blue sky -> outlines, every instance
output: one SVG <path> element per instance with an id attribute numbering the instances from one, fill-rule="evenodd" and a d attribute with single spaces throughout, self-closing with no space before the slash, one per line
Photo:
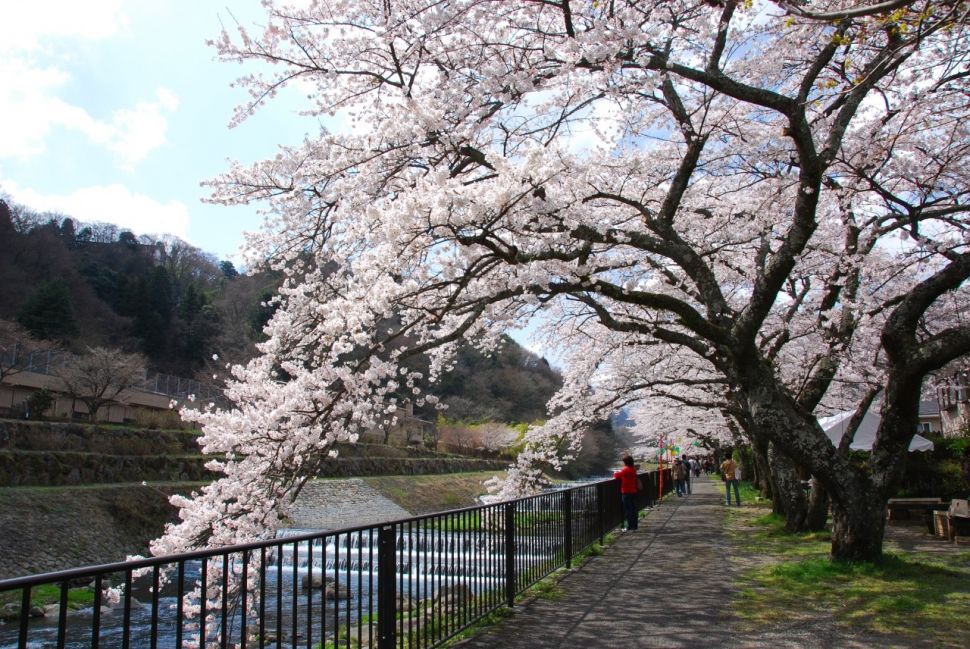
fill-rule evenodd
<path id="1" fill-rule="evenodd" d="M 247 163 L 274 155 L 278 144 L 298 143 L 305 133 L 318 131 L 317 123 L 298 115 L 298 97 L 284 94 L 242 125 L 228 129 L 233 107 L 245 100 L 245 91 L 229 86 L 246 68 L 215 60 L 215 51 L 205 40 L 218 38 L 222 25 L 234 27 L 234 19 L 248 26 L 262 22 L 263 11 L 257 0 L 86 0 L 34 0 L 30 2 L 4 2 L 0 14 L 0 193 L 37 211 L 55 211 L 82 221 L 107 221 L 141 234 L 175 234 L 221 259 L 232 258 L 243 240 L 243 232 L 258 229 L 261 220 L 254 208 L 202 204 L 207 192 L 199 183 L 226 170 L 228 158 Z"/>

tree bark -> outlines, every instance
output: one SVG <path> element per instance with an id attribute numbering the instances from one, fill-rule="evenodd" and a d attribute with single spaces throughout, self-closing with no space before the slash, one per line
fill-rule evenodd
<path id="1" fill-rule="evenodd" d="M 886 521 L 885 510 L 885 499 L 877 494 L 871 489 L 863 489 L 857 494 L 844 494 L 840 502 L 832 502 L 833 523 L 831 557 L 836 560 L 853 561 L 878 561 L 882 556 L 882 545 Z"/>
<path id="2" fill-rule="evenodd" d="M 821 486 L 817 480 L 812 480 L 812 487 L 810 493 L 809 500 L 808 517 L 806 523 L 806 531 L 820 531 L 825 529 L 828 517 L 830 503 L 830 499 L 827 492 Z"/>
<path id="3" fill-rule="evenodd" d="M 778 448 L 777 444 L 771 443 L 769 447 L 768 459 L 771 467 L 771 475 L 775 488 L 773 500 L 774 512 L 786 518 L 786 530 L 793 532 L 810 532 L 823 530 L 827 521 L 829 501 L 827 494 L 816 480 L 811 480 L 811 489 L 806 489 L 805 481 L 808 477 L 801 468 Z"/>
<path id="4" fill-rule="evenodd" d="M 801 475 L 795 463 L 779 449 L 777 444 L 771 443 L 768 448 L 768 461 L 771 468 L 771 475 L 774 487 L 774 496 L 773 501 L 774 511 L 785 518 L 787 530 L 791 532 L 805 532 L 809 514 L 809 502 L 801 480 Z"/>
<path id="5" fill-rule="evenodd" d="M 849 463 L 848 458 L 840 455 L 820 428 L 813 414 L 800 407 L 782 386 L 778 384 L 769 365 L 757 358 L 757 353 L 751 350 L 746 360 L 738 363 L 740 380 L 744 386 L 754 425 L 795 467 L 803 466 L 832 500 L 833 522 L 832 557 L 836 559 L 877 561 L 881 558 L 884 528 L 885 495 L 866 474 Z M 796 469 L 787 469 L 780 480 L 773 463 L 772 470 L 775 488 L 801 492 L 801 502 L 794 509 L 787 506 L 800 501 L 791 494 L 783 506 L 787 525 L 791 524 L 797 529 L 808 529 L 810 503 L 802 489 Z M 812 515 L 814 527 L 821 517 L 822 502 L 817 495 Z"/>
<path id="6" fill-rule="evenodd" d="M 754 483 L 762 498 L 773 500 L 774 496 L 774 492 L 771 482 L 771 472 L 768 460 L 768 442 L 753 434 L 748 437 L 750 437 L 750 443 L 752 450 Z"/>

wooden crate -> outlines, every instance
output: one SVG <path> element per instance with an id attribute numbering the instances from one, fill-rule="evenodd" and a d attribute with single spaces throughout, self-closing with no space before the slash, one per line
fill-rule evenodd
<path id="1" fill-rule="evenodd" d="M 970 517 L 962 516 L 951 516 L 949 520 L 951 529 L 951 536 L 955 536 L 970 537 Z"/>

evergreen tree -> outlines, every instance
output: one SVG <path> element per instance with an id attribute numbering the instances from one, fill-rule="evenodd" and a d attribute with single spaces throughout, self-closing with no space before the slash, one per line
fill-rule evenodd
<path id="1" fill-rule="evenodd" d="M 48 340 L 66 340 L 78 334 L 78 325 L 70 292 L 65 282 L 54 280 L 40 286 L 28 299 L 17 314 L 17 321 L 35 337 Z"/>
<path id="2" fill-rule="evenodd" d="M 219 263 L 219 267 L 226 279 L 233 279 L 239 275 L 238 271 L 235 269 L 234 265 L 231 261 L 225 260 Z"/>

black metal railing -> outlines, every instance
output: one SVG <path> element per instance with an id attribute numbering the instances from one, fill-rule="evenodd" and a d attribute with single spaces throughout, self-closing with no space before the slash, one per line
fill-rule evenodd
<path id="1" fill-rule="evenodd" d="M 606 480 L 510 501 L 324 533 L 293 533 L 271 540 L 178 555 L 125 562 L 0 581 L 0 649 L 43 647 L 147 649 L 192 647 L 295 648 L 319 649 L 369 647 L 411 649 L 436 647 L 501 606 L 513 606 L 515 597 L 560 567 L 567 566 L 622 521 L 618 481 Z M 638 496 L 638 510 L 653 504 L 661 493 L 657 471 L 640 475 L 645 487 Z M 670 492 L 669 469 L 663 481 L 663 493 Z M 57 601 L 44 608 L 40 600 Z"/>

